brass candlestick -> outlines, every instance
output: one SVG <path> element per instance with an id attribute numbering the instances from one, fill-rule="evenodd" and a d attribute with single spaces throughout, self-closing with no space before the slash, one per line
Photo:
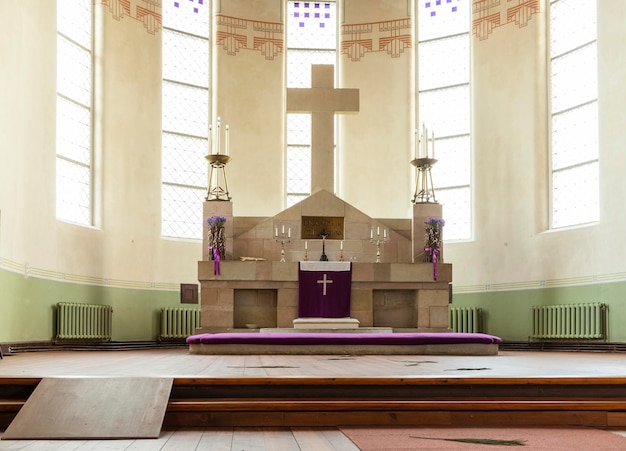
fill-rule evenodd
<path id="1" fill-rule="evenodd" d="M 416 167 L 417 174 L 416 177 L 416 187 L 412 202 L 415 203 L 437 203 L 435 196 L 434 186 L 432 180 L 431 168 L 438 160 L 431 158 L 417 158 L 411 161 L 411 164 Z"/>
<path id="2" fill-rule="evenodd" d="M 230 156 L 222 154 L 210 154 L 204 157 L 210 162 L 210 168 L 208 192 L 205 201 L 228 201 L 232 199 L 229 195 L 225 168 L 226 164 L 231 160 Z M 220 183 L 223 182 L 224 186 Z"/>

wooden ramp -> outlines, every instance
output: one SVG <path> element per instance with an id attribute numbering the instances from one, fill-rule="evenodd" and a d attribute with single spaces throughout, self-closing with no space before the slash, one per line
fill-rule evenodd
<path id="1" fill-rule="evenodd" d="M 96 378 L 46 378 L 42 379 L 17 414 L 1 439 L 112 439 L 135 438 L 158 438 L 160 433 L 173 382 L 172 378 L 121 377 L 117 378 L 94 377 Z"/>

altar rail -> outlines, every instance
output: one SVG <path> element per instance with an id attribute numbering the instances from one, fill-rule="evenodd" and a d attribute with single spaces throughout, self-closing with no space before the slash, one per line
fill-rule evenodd
<path id="1" fill-rule="evenodd" d="M 542 339 L 606 339 L 607 305 L 602 303 L 586 303 L 582 304 L 569 304 L 545 306 L 532 306 L 532 333 L 531 338 Z"/>
<path id="2" fill-rule="evenodd" d="M 112 306 L 62 302 L 56 304 L 56 339 L 62 340 L 71 339 L 87 339 L 110 340 L 112 328 L 112 315 L 113 311 Z"/>
<path id="3" fill-rule="evenodd" d="M 194 308 L 162 308 L 161 327 L 160 339 L 185 338 L 196 333 L 196 329 L 200 327 L 200 309 Z"/>

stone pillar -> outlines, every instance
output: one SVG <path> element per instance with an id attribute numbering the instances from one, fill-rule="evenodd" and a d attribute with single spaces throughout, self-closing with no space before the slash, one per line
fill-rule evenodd
<path id="1" fill-rule="evenodd" d="M 233 260 L 233 236 L 234 232 L 233 219 L 233 203 L 230 201 L 205 201 L 203 204 L 203 239 L 202 260 L 210 260 L 209 253 L 207 217 L 216 216 L 222 216 L 226 218 L 225 227 L 225 243 L 226 251 L 225 260 Z"/>
<path id="2" fill-rule="evenodd" d="M 412 263 L 419 263 L 424 261 L 425 252 L 424 251 L 424 241 L 425 231 L 424 222 L 428 220 L 431 217 L 438 217 L 443 218 L 442 213 L 442 206 L 437 203 L 415 203 L 413 206 L 412 229 L 413 257 Z M 444 262 L 443 255 L 443 244 L 438 257 L 438 260 L 442 263 Z"/>

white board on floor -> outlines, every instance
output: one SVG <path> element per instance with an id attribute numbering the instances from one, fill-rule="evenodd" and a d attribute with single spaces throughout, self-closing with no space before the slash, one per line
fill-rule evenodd
<path id="1" fill-rule="evenodd" d="M 111 439 L 134 438 L 158 438 L 162 425 L 173 382 L 172 378 L 119 377 L 115 378 L 95 377 L 91 378 L 43 378 L 4 433 L 1 439 Z"/>

